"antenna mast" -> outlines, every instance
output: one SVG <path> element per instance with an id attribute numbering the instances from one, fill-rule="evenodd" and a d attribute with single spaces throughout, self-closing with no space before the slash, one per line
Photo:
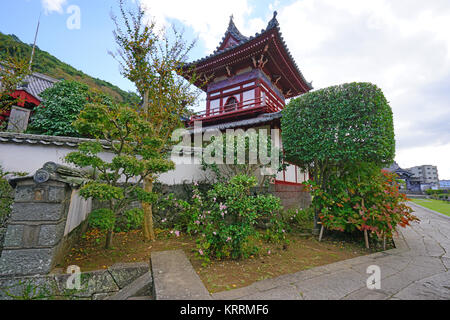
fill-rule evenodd
<path id="1" fill-rule="evenodd" d="M 29 71 L 31 72 L 32 65 L 35 52 L 36 43 L 39 30 L 40 24 L 41 15 L 42 11 L 39 16 L 39 18 L 36 30 L 34 41 L 32 52 L 29 65 Z"/>

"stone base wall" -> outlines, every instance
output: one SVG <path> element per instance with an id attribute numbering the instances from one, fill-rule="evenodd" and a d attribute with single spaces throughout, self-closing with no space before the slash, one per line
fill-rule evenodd
<path id="1" fill-rule="evenodd" d="M 311 196 L 309 192 L 305 191 L 305 187 L 302 185 L 278 184 L 269 186 L 269 192 L 275 196 L 280 198 L 283 206 L 285 210 L 294 209 L 305 209 L 310 206 L 312 201 Z"/>
<path id="2" fill-rule="evenodd" d="M 71 189 L 66 183 L 51 181 L 41 184 L 36 184 L 31 178 L 17 183 L 14 203 L 8 224 L 3 246 L 3 250 L 0 260 L 0 275 L 29 275 L 49 273 L 55 264 L 54 256 L 60 254 L 61 245 L 64 231 Z"/>
<path id="3" fill-rule="evenodd" d="M 58 263 L 62 262 L 65 255 L 85 230 L 87 222 L 82 222 L 77 226 L 73 224 L 74 229 L 70 233 L 66 232 L 73 190 L 67 183 L 53 180 L 38 184 L 30 177 L 16 181 L 15 198 L 3 243 L 3 250 L 0 257 L 0 276 L 12 276 L 16 277 L 48 274 Z M 79 212 L 72 212 L 73 215 Z"/>
<path id="4" fill-rule="evenodd" d="M 149 263 L 144 262 L 142 263 L 130 263 L 116 264 L 105 270 L 101 270 L 81 273 L 81 290 L 68 289 L 67 285 L 67 281 L 70 276 L 69 274 L 55 274 L 20 277 L 0 277 L 0 300 L 36 299 L 85 300 L 101 300 L 114 294 L 125 287 L 144 274 L 150 271 Z M 153 290 L 153 281 L 150 281 L 148 285 L 141 290 L 137 295 L 146 296 L 150 296 Z"/>

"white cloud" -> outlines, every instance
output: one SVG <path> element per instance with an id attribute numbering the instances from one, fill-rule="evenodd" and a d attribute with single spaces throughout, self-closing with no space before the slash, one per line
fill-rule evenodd
<path id="1" fill-rule="evenodd" d="M 150 16 L 154 17 L 157 22 L 167 24 L 169 19 L 177 19 L 185 25 L 192 28 L 204 42 L 209 54 L 216 49 L 228 25 L 230 15 L 234 14 L 234 22 L 243 34 L 253 34 L 265 27 L 263 20 L 258 18 L 247 21 L 248 15 L 252 12 L 252 8 L 249 4 L 247 0 L 235 0 L 221 1 L 199 0 L 185 1 L 167 0 L 163 1 L 149 0 L 142 0 L 140 1 Z"/>
<path id="2" fill-rule="evenodd" d="M 42 4 L 43 7 L 46 14 L 53 13 L 51 12 L 56 12 L 61 14 L 64 12 L 63 7 L 66 4 L 67 0 L 41 0 Z"/>
<path id="3" fill-rule="evenodd" d="M 377 0 L 369 1 L 347 0 L 302 0 L 279 9 L 279 20 L 284 37 L 298 64 L 308 80 L 314 80 L 314 87 L 320 88 L 341 83 L 355 81 L 370 81 L 382 88 L 393 109 L 397 144 L 397 160 L 401 166 L 407 167 L 424 164 L 437 164 L 440 172 L 440 178 L 450 178 L 450 89 L 450 38 L 447 33 L 450 28 L 450 2 L 437 0 L 432 3 L 419 1 L 397 1 Z"/>
<path id="4" fill-rule="evenodd" d="M 278 9 L 278 19 L 286 43 L 307 80 L 313 80 L 315 89 L 346 82 L 367 81 L 375 83 L 383 90 L 393 109 L 397 144 L 397 161 L 404 167 L 425 164 L 438 164 L 441 178 L 450 179 L 450 71 L 450 2 L 446 0 L 425 1 L 419 0 L 338 0 L 302 0 L 286 2 L 274 0 L 269 9 Z M 218 45 L 228 24 L 229 16 L 234 13 L 236 25 L 244 35 L 252 35 L 266 26 L 271 16 L 254 17 L 255 7 L 260 1 L 246 0 L 208 1 L 140 0 L 148 9 L 148 13 L 160 21 L 175 19 L 192 28 L 204 42 L 209 54 Z"/>

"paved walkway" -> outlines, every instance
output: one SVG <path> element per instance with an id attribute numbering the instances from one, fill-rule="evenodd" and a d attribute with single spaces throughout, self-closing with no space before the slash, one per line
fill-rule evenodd
<path id="1" fill-rule="evenodd" d="M 421 221 L 405 229 L 401 229 L 399 237 L 395 239 L 396 249 L 348 260 L 295 273 L 257 282 L 248 287 L 212 294 L 213 299 L 246 300 L 273 300 L 277 299 L 290 300 L 313 299 L 450 299 L 450 218 L 419 206 L 409 203 Z M 381 268 L 381 290 L 367 290 L 366 281 L 370 275 L 366 273 L 367 267 L 375 264 Z"/>
<path id="2" fill-rule="evenodd" d="M 189 261 L 183 250 L 175 250 L 171 251 L 153 252 L 151 255 L 151 260 L 153 279 L 153 286 L 154 295 L 156 300 L 210 300 L 211 296 Z"/>

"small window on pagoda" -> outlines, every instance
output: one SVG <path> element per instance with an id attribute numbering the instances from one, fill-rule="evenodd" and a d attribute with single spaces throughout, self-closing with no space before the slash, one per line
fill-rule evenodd
<path id="1" fill-rule="evenodd" d="M 224 107 L 224 111 L 227 112 L 229 112 L 237 110 L 238 104 L 238 102 L 236 98 L 234 97 L 230 97 L 227 101 Z"/>

